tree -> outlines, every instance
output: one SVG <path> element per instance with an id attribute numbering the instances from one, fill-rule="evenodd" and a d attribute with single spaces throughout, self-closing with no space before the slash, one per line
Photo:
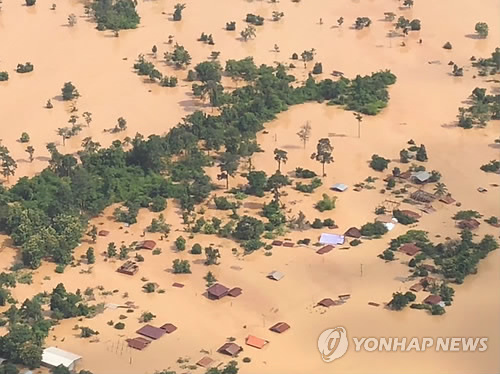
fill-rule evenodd
<path id="1" fill-rule="evenodd" d="M 2 175 L 9 180 L 9 177 L 14 175 L 17 168 L 17 164 L 15 160 L 10 156 L 10 152 L 6 146 L 0 145 L 0 166 L 2 170 Z"/>
<path id="2" fill-rule="evenodd" d="M 437 182 L 434 188 L 434 194 L 439 197 L 447 195 L 448 191 L 448 190 L 445 184 L 441 182 Z"/>
<path id="3" fill-rule="evenodd" d="M 31 6 L 35 5 L 36 1 L 37 0 L 25 0 L 25 2 L 27 6 Z"/>
<path id="4" fill-rule="evenodd" d="M 276 148 L 274 151 L 274 159 L 277 161 L 278 165 L 278 169 L 276 169 L 280 172 L 281 163 L 286 164 L 287 160 L 288 162 L 287 152 Z"/>
<path id="5" fill-rule="evenodd" d="M 476 22 L 475 29 L 476 33 L 482 38 L 486 38 L 488 36 L 489 30 L 487 23 L 483 22 L 478 22 L 477 24 Z"/>
<path id="6" fill-rule="evenodd" d="M 344 18 L 342 17 L 340 17 L 337 21 L 338 26 L 341 27 L 344 21 Z"/>
<path id="7" fill-rule="evenodd" d="M 91 238 L 93 243 L 95 243 L 97 238 L 98 231 L 96 226 L 94 225 L 93 224 L 91 228 L 88 233 L 88 234 Z"/>
<path id="8" fill-rule="evenodd" d="M 208 265 L 217 265 L 220 258 L 220 254 L 219 250 L 210 246 L 205 248 L 205 253 L 206 259 L 205 264 Z"/>
<path id="9" fill-rule="evenodd" d="M 425 146 L 422 144 L 419 148 L 416 153 L 416 160 L 421 161 L 419 162 L 424 162 L 428 160 L 428 156 L 427 155 Z"/>
<path id="10" fill-rule="evenodd" d="M 363 116 L 359 113 L 356 112 L 354 113 L 353 114 L 358 123 L 358 138 L 360 138 L 360 126 L 363 119 Z"/>
<path id="11" fill-rule="evenodd" d="M 93 247 L 89 247 L 87 251 L 86 250 L 86 255 L 87 263 L 90 264 L 94 264 L 95 262 L 95 255 Z"/>
<path id="12" fill-rule="evenodd" d="M 174 7 L 173 20 L 176 21 L 180 21 L 182 18 L 182 11 L 186 8 L 186 4 L 177 3 Z"/>
<path id="13" fill-rule="evenodd" d="M 97 29 L 101 31 L 106 29 L 113 30 L 116 37 L 120 29 L 131 29 L 136 28 L 140 21 L 140 18 L 135 9 L 137 2 L 132 0 L 95 0 L 91 3 L 90 7 L 93 12 L 94 19 L 97 21 Z"/>
<path id="14" fill-rule="evenodd" d="M 280 195 L 280 189 L 283 187 L 291 184 L 290 180 L 286 176 L 282 174 L 278 171 L 276 171 L 267 181 L 266 189 L 271 190 L 273 193 L 275 201 L 279 201 Z"/>
<path id="15" fill-rule="evenodd" d="M 179 251 L 184 251 L 186 247 L 186 240 L 181 236 L 180 236 L 176 239 L 175 243 L 176 249 Z"/>
<path id="16" fill-rule="evenodd" d="M 310 50 L 304 50 L 301 54 L 302 61 L 304 62 L 304 67 L 306 67 L 307 62 L 313 61 L 315 53 L 315 49 L 314 48 Z"/>
<path id="17" fill-rule="evenodd" d="M 250 39 L 254 39 L 252 38 L 256 37 L 256 29 L 254 26 L 250 25 L 249 25 L 243 30 L 242 30 L 240 34 L 242 38 L 245 42 L 249 40 Z"/>
<path id="18" fill-rule="evenodd" d="M 259 220 L 253 217 L 249 216 L 243 216 L 238 222 L 233 235 L 236 239 L 243 240 L 259 239 L 264 231 L 264 224 Z"/>
<path id="19" fill-rule="evenodd" d="M 325 171 L 325 164 L 328 164 L 334 161 L 332 154 L 333 150 L 333 147 L 330 142 L 329 138 L 323 138 L 318 141 L 317 147 L 317 151 L 311 155 L 311 159 L 314 159 L 322 164 L 322 173 L 323 177 L 326 176 Z"/>
<path id="20" fill-rule="evenodd" d="M 176 43 L 174 49 L 171 53 L 167 52 L 163 55 L 167 63 L 172 63 L 178 68 L 184 68 L 191 64 L 191 57 L 188 51 L 182 46 Z"/>
<path id="21" fill-rule="evenodd" d="M 205 277 L 203 278 L 206 280 L 207 284 L 206 283 L 207 287 L 208 287 L 212 286 L 217 280 L 211 271 L 208 271 Z"/>
<path id="22" fill-rule="evenodd" d="M 85 121 L 87 125 L 87 127 L 89 127 L 91 122 L 92 122 L 92 113 L 91 113 L 87 111 L 83 113 L 82 116 Z"/>
<path id="23" fill-rule="evenodd" d="M 390 160 L 379 156 L 379 155 L 374 154 L 369 164 L 371 168 L 377 171 L 381 171 L 385 170 L 388 166 Z"/>
<path id="24" fill-rule="evenodd" d="M 403 5 L 408 7 L 411 8 L 414 4 L 414 0 L 404 0 Z"/>
<path id="25" fill-rule="evenodd" d="M 249 186 L 246 190 L 246 193 L 260 197 L 264 196 L 264 190 L 266 186 L 267 182 L 267 174 L 263 171 L 252 171 L 247 174 L 247 178 Z"/>
<path id="26" fill-rule="evenodd" d="M 174 275 L 175 274 L 184 274 L 191 273 L 189 261 L 185 260 L 175 259 L 172 266 Z"/>
<path id="27" fill-rule="evenodd" d="M 116 256 L 117 255 L 117 251 L 116 246 L 114 242 L 110 242 L 108 245 L 107 250 L 107 254 L 108 258 L 111 258 Z"/>
<path id="28" fill-rule="evenodd" d="M 218 61 L 205 61 L 198 64 L 195 68 L 198 78 L 202 83 L 206 83 L 210 81 L 216 82 L 220 82 L 222 75 L 222 70 L 221 66 Z"/>
<path id="29" fill-rule="evenodd" d="M 306 144 L 309 140 L 311 133 L 312 128 L 308 120 L 304 125 L 301 126 L 300 130 L 297 134 L 303 143 L 304 148 L 305 150 Z"/>
<path id="30" fill-rule="evenodd" d="M 155 59 L 157 56 L 157 52 L 158 50 L 156 45 L 153 45 L 152 50 L 152 52 Z"/>
<path id="31" fill-rule="evenodd" d="M 226 189 L 230 188 L 229 187 L 229 176 L 234 176 L 238 168 L 239 164 L 239 156 L 232 153 L 226 152 L 221 155 L 219 166 L 221 173 L 222 179 L 226 179 Z"/>
<path id="32" fill-rule="evenodd" d="M 25 152 L 28 153 L 29 157 L 29 161 L 30 163 L 33 162 L 34 158 L 33 156 L 35 151 L 34 147 L 30 145 L 26 148 Z"/>
<path id="33" fill-rule="evenodd" d="M 64 101 L 68 101 L 73 99 L 79 96 L 79 94 L 75 86 L 70 82 L 66 82 L 63 87 L 62 90 L 62 97 Z"/>
<path id="34" fill-rule="evenodd" d="M 71 13 L 68 17 L 68 24 L 71 28 L 72 27 L 77 24 L 77 18 L 75 14 Z"/>
<path id="35" fill-rule="evenodd" d="M 26 143 L 30 141 L 30 138 L 28 133 L 24 132 L 21 135 L 20 139 L 18 140 L 22 143 Z"/>

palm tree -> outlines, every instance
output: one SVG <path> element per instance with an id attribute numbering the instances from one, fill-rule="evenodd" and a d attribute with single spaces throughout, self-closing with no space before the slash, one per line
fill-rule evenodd
<path id="1" fill-rule="evenodd" d="M 360 138 L 360 125 L 363 119 L 363 116 L 359 113 L 356 112 L 354 113 L 353 114 L 358 122 L 358 138 Z"/>
<path id="2" fill-rule="evenodd" d="M 69 138 L 70 137 L 71 129 L 67 127 L 62 127 L 64 128 L 58 128 L 57 130 L 57 134 L 62 137 L 63 142 L 63 146 L 65 146 L 65 140 Z"/>
<path id="3" fill-rule="evenodd" d="M 434 188 L 434 194 L 437 196 L 444 196 L 448 194 L 448 190 L 446 185 L 444 183 L 440 182 L 437 182 Z"/>
<path id="4" fill-rule="evenodd" d="M 280 171 L 280 169 L 281 163 L 286 164 L 287 160 L 288 160 L 287 153 L 286 151 L 282 150 L 276 148 L 274 151 L 274 158 L 278 163 L 278 171 Z"/>

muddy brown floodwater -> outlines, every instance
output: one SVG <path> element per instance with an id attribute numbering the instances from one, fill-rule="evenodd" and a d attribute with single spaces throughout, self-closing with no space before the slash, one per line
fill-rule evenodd
<path id="1" fill-rule="evenodd" d="M 184 80 L 187 71 L 173 69 L 162 62 L 169 34 L 190 52 L 194 64 L 206 60 L 212 51 L 221 51 L 220 61 L 254 56 L 256 63 L 290 62 L 291 53 L 313 48 L 325 74 L 337 69 L 350 77 L 390 68 L 399 78 L 390 89 L 390 104 L 379 116 L 364 117 L 360 139 L 352 113 L 317 103 L 295 106 L 266 125 L 267 134 L 258 133 L 258 140 L 265 152 L 254 156 L 253 166 L 270 174 L 277 168 L 272 155 L 274 148 L 287 149 L 289 160 L 281 169 L 289 173 L 298 165 L 321 172 L 320 165 L 309 158 L 319 138 L 332 135 L 335 162 L 327 166 L 324 185 L 309 196 L 288 188 L 284 200 L 294 216 L 302 210 L 309 219 L 332 217 L 342 230 L 374 220 L 374 207 L 384 200 L 379 179 L 376 190 L 353 191 L 352 185 L 371 175 L 380 177 L 366 163 L 374 153 L 394 160 L 410 138 L 426 145 L 431 169 L 440 170 L 445 184 L 464 209 L 476 209 L 486 216 L 500 216 L 499 189 L 480 194 L 476 187 L 499 183 L 499 176 L 482 172 L 478 166 L 499 157 L 499 149 L 491 145 L 499 133 L 499 121 L 492 121 L 486 128 L 465 131 L 453 125 L 458 109 L 476 86 L 493 88 L 471 68 L 470 56 L 487 57 L 500 43 L 499 0 L 464 1 L 416 1 L 413 9 L 399 8 L 401 1 L 385 0 L 279 2 L 231 0 L 205 1 L 187 0 L 182 22 L 171 22 L 172 2 L 163 0 L 139 1 L 140 26 L 136 30 L 122 31 L 117 39 L 107 32 L 99 32 L 85 15 L 82 1 L 55 1 L 57 10 L 49 10 L 51 2 L 39 0 L 35 7 L 26 8 L 21 0 L 6 0 L 0 12 L 0 71 L 9 71 L 10 81 L 0 83 L 0 137 L 20 165 L 14 179 L 34 175 L 48 165 L 45 144 L 56 141 L 61 151 L 75 153 L 87 135 L 107 147 L 117 136 L 103 131 L 114 126 L 118 117 L 125 117 L 129 128 L 118 137 L 165 133 L 188 114 L 203 107 L 192 97 L 190 84 Z M 478 274 L 469 276 L 456 290 L 455 301 L 442 317 L 410 309 L 398 313 L 366 305 L 370 300 L 381 304 L 390 300 L 393 291 L 406 291 L 411 284 L 401 282 L 408 269 L 403 260 L 387 264 L 375 257 L 387 247 L 388 240 L 406 232 L 401 224 L 380 240 L 367 241 L 359 247 L 318 256 L 311 247 L 275 248 L 271 257 L 258 253 L 245 257 L 232 254 L 233 241 L 200 234 L 188 241 L 188 249 L 197 241 L 204 246 L 213 243 L 222 250 L 221 265 L 209 267 L 221 284 L 243 288 L 242 296 L 212 302 L 204 298 L 206 266 L 194 254 L 173 252 L 173 242 L 183 229 L 179 206 L 170 200 L 164 215 L 173 228 L 168 240 L 162 242 L 156 234 L 146 235 L 157 241 L 163 252 L 155 257 L 148 251 L 137 275 L 130 277 L 115 272 L 120 262 L 105 262 L 102 254 L 110 241 L 127 244 L 140 238 L 143 230 L 157 214 L 141 210 L 138 223 L 127 229 L 110 218 L 113 206 L 91 222 L 111 231 L 110 237 L 100 237 L 95 245 L 98 260 L 90 274 L 80 274 L 82 267 L 68 268 L 63 275 L 54 273 L 54 264 L 45 264 L 34 272 L 33 285 L 19 285 L 13 292 L 18 301 L 63 282 L 69 291 L 102 285 L 105 290 L 120 290 L 112 296 L 97 296 L 97 301 L 120 303 L 133 300 L 139 308 L 125 320 L 126 329 L 119 331 L 107 325 L 108 320 L 118 321 L 124 310 L 109 310 L 83 323 L 68 319 L 54 328 L 46 343 L 83 355 L 80 366 L 99 374 L 131 374 L 148 373 L 167 368 L 188 373 L 176 360 L 181 356 L 193 364 L 207 352 L 218 361 L 229 360 L 214 351 L 232 336 L 244 349 L 239 358 L 241 373 L 284 373 L 323 372 L 356 373 L 472 373 L 500 371 L 500 301 L 496 291 L 500 285 L 500 253 L 494 251 L 480 264 Z M 324 329 L 343 325 L 351 336 L 425 337 L 488 336 L 488 350 L 482 353 L 390 352 L 356 353 L 352 346 L 342 359 L 325 365 L 317 349 L 317 338 Z M 55 130 L 68 124 L 69 106 L 60 99 L 61 85 L 72 80 L 82 96 L 77 102 L 79 113 L 92 112 L 93 122 L 63 147 Z M 142 353 L 126 347 L 125 339 L 134 336 L 143 310 L 157 314 L 153 324 L 174 323 L 179 330 L 154 342 Z M 158 45 L 157 67 L 165 74 L 179 76 L 180 85 L 173 89 L 147 83 L 133 72 L 132 63 L 141 52 L 152 60 L 151 46 Z M 458 234 L 450 217 L 460 208 L 439 204 L 437 212 L 423 217 L 418 227 L 442 238 Z M 392 25 L 382 20 L 384 11 L 422 20 L 422 30 L 405 37 L 386 37 Z M 245 43 L 237 39 L 238 33 L 223 30 L 226 22 L 235 20 L 240 31 L 247 12 L 265 16 L 265 26 L 258 27 L 256 39 Z M 352 186 L 339 196 L 334 213 L 319 213 L 311 206 L 337 181 Z M 319 299 L 351 293 L 347 304 L 324 311 L 313 307 Z M 19 254 L 3 236 L 0 260 L 3 268 L 9 268 Z M 192 260 L 192 275 L 175 275 L 168 271 L 174 258 Z M 87 325 L 100 332 L 98 343 L 80 339 L 73 325 Z M 490 36 L 482 41 L 469 36 L 478 20 L 489 23 Z M 24 145 L 16 141 L 24 130 L 30 135 L 36 159 L 28 163 Z M 304 149 L 295 133 L 308 120 L 312 127 L 312 137 Z M 262 351 L 243 344 L 248 333 L 271 341 Z M 157 282 L 166 293 L 143 294 L 141 277 Z M 357 16 L 371 17 L 373 25 L 359 32 L 349 28 Z M 268 199 L 246 198 L 243 211 L 257 215 L 259 205 Z M 293 328 L 280 336 L 267 330 L 278 321 L 287 321 Z M 315 242 L 321 230 L 290 233 L 286 235 L 295 241 L 306 236 Z M 449 60 L 465 67 L 465 77 L 456 78 L 450 75 Z M 35 71 L 21 75 L 14 71 L 16 64 L 32 61 Z M 208 46 L 196 41 L 201 32 L 214 34 L 215 46 Z M 291 73 L 303 81 L 312 67 L 299 64 Z M 275 269 L 287 274 L 279 283 L 266 279 L 266 274 Z M 65 26 L 70 12 L 79 16 L 76 27 Z M 269 21 L 274 9 L 286 14 L 278 23 Z M 500 234 L 483 223 L 477 234 Z M 91 243 L 84 241 L 75 253 L 75 258 L 85 253 Z M 208 205 L 206 215 L 228 218 Z M 234 186 L 246 181 L 238 176 L 229 182 Z M 49 98 L 55 106 L 51 111 L 43 107 Z M 170 286 L 174 281 L 186 284 L 181 290 Z M 447 40 L 453 44 L 453 50 L 441 49 Z M 340 15 L 346 20 L 341 28 L 335 26 Z M 251 363 L 241 363 L 241 357 L 251 357 Z M 277 53 L 272 50 L 275 43 L 281 50 Z M 215 178 L 216 168 L 208 172 Z"/>

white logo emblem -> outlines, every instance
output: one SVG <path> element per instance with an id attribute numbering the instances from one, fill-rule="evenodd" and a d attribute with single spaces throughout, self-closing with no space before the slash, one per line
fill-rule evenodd
<path id="1" fill-rule="evenodd" d="M 348 347 L 348 343 L 347 334 L 345 328 L 341 327 L 337 327 L 335 328 L 326 330 L 319 336 L 318 341 L 318 348 L 321 354 L 323 361 L 327 362 L 331 362 L 337 359 L 342 357 L 347 351 Z"/>

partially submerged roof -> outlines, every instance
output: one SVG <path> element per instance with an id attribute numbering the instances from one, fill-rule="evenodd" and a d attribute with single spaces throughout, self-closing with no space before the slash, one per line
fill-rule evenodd
<path id="1" fill-rule="evenodd" d="M 228 296 L 235 297 L 237 297 L 241 295 L 242 293 L 242 289 L 239 287 L 234 287 L 228 292 Z"/>
<path id="2" fill-rule="evenodd" d="M 150 340 L 140 337 L 136 337 L 136 338 L 126 340 L 128 344 L 129 347 L 139 350 L 142 350 L 146 348 L 151 342 Z"/>
<path id="3" fill-rule="evenodd" d="M 228 355 L 233 357 L 243 350 L 243 348 L 235 343 L 231 342 L 227 343 L 226 343 L 218 349 L 218 352 L 224 354 Z"/>
<path id="4" fill-rule="evenodd" d="M 343 235 L 324 233 L 322 233 L 319 242 L 322 244 L 339 245 L 344 244 L 345 238 Z"/>
<path id="5" fill-rule="evenodd" d="M 335 305 L 336 305 L 335 301 L 330 298 L 326 298 L 319 301 L 317 305 L 323 306 L 325 307 L 329 307 Z"/>
<path id="6" fill-rule="evenodd" d="M 217 283 L 215 283 L 215 284 L 208 288 L 207 291 L 209 295 L 219 298 L 224 296 L 228 294 L 229 290 L 230 289 L 226 287 L 221 284 Z"/>
<path id="7" fill-rule="evenodd" d="M 278 271 L 273 271 L 267 275 L 268 278 L 274 280 L 278 281 L 282 279 L 284 276 L 284 274 Z"/>
<path id="8" fill-rule="evenodd" d="M 98 233 L 99 236 L 105 237 L 109 235 L 110 233 L 110 231 L 106 230 L 100 230 Z"/>
<path id="9" fill-rule="evenodd" d="M 76 361 L 80 360 L 82 357 L 76 354 L 69 352 L 63 350 L 55 347 L 48 347 L 43 350 L 42 357 L 42 364 L 52 367 L 56 367 L 62 365 L 67 368 L 71 367 L 74 363 Z"/>
<path id="10" fill-rule="evenodd" d="M 274 240 L 272 243 L 273 246 L 282 246 L 283 242 L 279 240 Z"/>
<path id="11" fill-rule="evenodd" d="M 422 183 L 428 180 L 431 176 L 431 175 L 429 172 L 425 171 L 414 172 L 413 176 L 417 181 Z"/>
<path id="12" fill-rule="evenodd" d="M 324 246 L 315 252 L 318 254 L 325 254 L 329 252 L 335 248 L 333 245 L 328 245 Z"/>
<path id="13" fill-rule="evenodd" d="M 159 328 L 165 331 L 165 333 L 169 334 L 177 330 L 177 327 L 171 323 L 167 323 L 163 325 Z"/>
<path id="14" fill-rule="evenodd" d="M 272 331 L 278 333 L 282 333 L 290 329 L 290 325 L 289 325 L 285 322 L 278 322 L 269 329 Z"/>
<path id="15" fill-rule="evenodd" d="M 262 349 L 265 345 L 269 343 L 268 341 L 254 336 L 253 335 L 249 335 L 246 340 L 246 344 L 253 347 L 260 349 Z"/>
<path id="16" fill-rule="evenodd" d="M 408 217 L 412 218 L 417 219 L 421 218 L 421 215 L 419 213 L 409 210 L 400 210 L 401 213 Z"/>
<path id="17" fill-rule="evenodd" d="M 415 284 L 410 287 L 410 291 L 417 292 L 418 292 L 424 289 L 424 287 L 421 283 L 417 283 Z"/>
<path id="18" fill-rule="evenodd" d="M 155 248 L 156 244 L 156 242 L 152 240 L 145 240 L 139 243 L 138 244 L 138 248 L 143 249 L 151 250 Z"/>
<path id="19" fill-rule="evenodd" d="M 332 190 L 340 192 L 343 192 L 348 189 L 348 186 L 346 184 L 340 183 L 335 183 L 331 188 Z"/>
<path id="20" fill-rule="evenodd" d="M 360 238 L 362 235 L 359 229 L 355 227 L 351 227 L 345 232 L 344 236 L 346 236 L 354 238 Z"/>
<path id="21" fill-rule="evenodd" d="M 438 200 L 446 204 L 450 204 L 455 203 L 456 200 L 451 197 L 451 195 L 447 195 L 447 196 L 442 197 Z"/>
<path id="22" fill-rule="evenodd" d="M 419 252 L 421 251 L 421 249 L 413 243 L 406 243 L 399 248 L 399 252 L 400 251 L 408 255 L 409 256 L 413 256 Z"/>
<path id="23" fill-rule="evenodd" d="M 154 340 L 161 338 L 165 333 L 165 330 L 162 329 L 148 324 L 136 331 L 136 332 L 141 335 L 145 336 Z"/>
<path id="24" fill-rule="evenodd" d="M 441 296 L 437 295 L 429 295 L 429 296 L 425 298 L 423 302 L 426 304 L 432 305 L 436 305 L 440 303 L 442 300 Z"/>
<path id="25" fill-rule="evenodd" d="M 207 356 L 205 356 L 196 363 L 199 367 L 200 366 L 204 368 L 208 368 L 209 367 L 213 364 L 214 360 L 211 358 Z"/>

